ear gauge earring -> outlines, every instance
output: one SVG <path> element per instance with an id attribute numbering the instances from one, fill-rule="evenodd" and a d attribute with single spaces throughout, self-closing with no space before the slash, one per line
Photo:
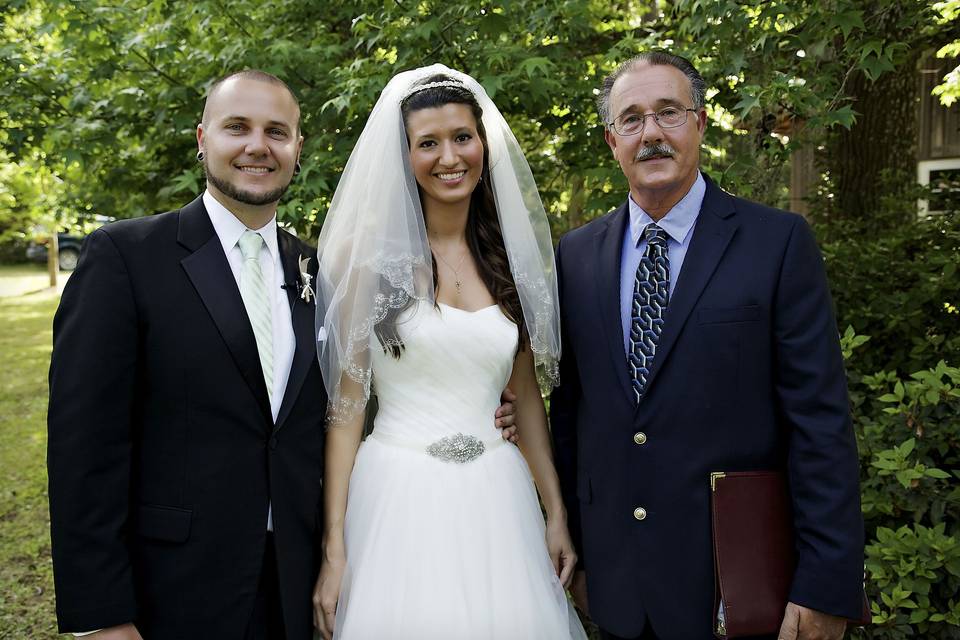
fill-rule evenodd
<path id="1" fill-rule="evenodd" d="M 203 151 L 198 151 L 196 155 L 196 159 L 198 163 L 203 161 L 205 156 Z"/>
<path id="2" fill-rule="evenodd" d="M 302 169 L 301 163 L 297 160 L 293 174 L 295 176 L 300 174 Z"/>

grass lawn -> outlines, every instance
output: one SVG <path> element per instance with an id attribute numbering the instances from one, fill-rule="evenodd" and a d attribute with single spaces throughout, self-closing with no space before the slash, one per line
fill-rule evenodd
<path id="1" fill-rule="evenodd" d="M 49 277 L 47 272 L 46 265 L 28 264 L 21 265 L 0 265 L 0 298 L 5 298 L 21 296 L 25 294 L 39 292 L 49 289 Z M 69 274 L 65 272 L 60 272 L 58 278 L 58 288 L 61 289 Z"/>
<path id="2" fill-rule="evenodd" d="M 47 496 L 47 477 L 45 465 L 46 437 L 47 373 L 51 348 L 51 321 L 59 299 L 58 292 L 49 288 L 45 268 L 41 266 L 1 266 L 0 271 L 0 356 L 0 466 L 0 614 L 0 639 L 17 638 L 43 639 L 56 637 Z"/>

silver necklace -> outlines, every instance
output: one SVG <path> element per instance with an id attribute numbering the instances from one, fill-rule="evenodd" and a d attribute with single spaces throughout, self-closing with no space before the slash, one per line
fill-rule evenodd
<path id="1" fill-rule="evenodd" d="M 454 273 L 456 290 L 458 295 L 461 293 L 462 283 L 459 273 L 459 269 L 462 267 L 468 251 L 464 251 L 456 268 L 453 267 L 437 250 L 433 250 L 433 253 Z"/>

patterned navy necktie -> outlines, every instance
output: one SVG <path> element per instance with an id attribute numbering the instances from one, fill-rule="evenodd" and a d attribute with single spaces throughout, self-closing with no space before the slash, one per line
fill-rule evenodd
<path id="1" fill-rule="evenodd" d="M 669 264 L 666 232 L 655 223 L 650 223 L 644 230 L 647 246 L 636 271 L 631 312 L 632 319 L 629 340 L 628 367 L 636 402 L 642 398 L 662 330 L 663 318 L 667 308 L 669 296 Z"/>

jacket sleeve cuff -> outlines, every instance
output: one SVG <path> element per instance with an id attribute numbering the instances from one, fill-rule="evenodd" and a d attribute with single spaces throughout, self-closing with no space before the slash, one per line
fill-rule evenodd
<path id="1" fill-rule="evenodd" d="M 58 607 L 57 613 L 58 629 L 59 633 L 69 633 L 77 637 L 89 635 L 108 628 L 134 622 L 137 617 L 137 607 L 132 598 L 127 602 L 117 602 L 97 607 L 67 610 Z"/>
<path id="2" fill-rule="evenodd" d="M 797 567 L 790 593 L 789 600 L 795 604 L 824 613 L 858 621 L 862 616 L 865 599 L 864 592 L 862 566 L 857 570 L 850 569 L 841 571 L 822 568 L 805 567 L 801 564 Z"/>

